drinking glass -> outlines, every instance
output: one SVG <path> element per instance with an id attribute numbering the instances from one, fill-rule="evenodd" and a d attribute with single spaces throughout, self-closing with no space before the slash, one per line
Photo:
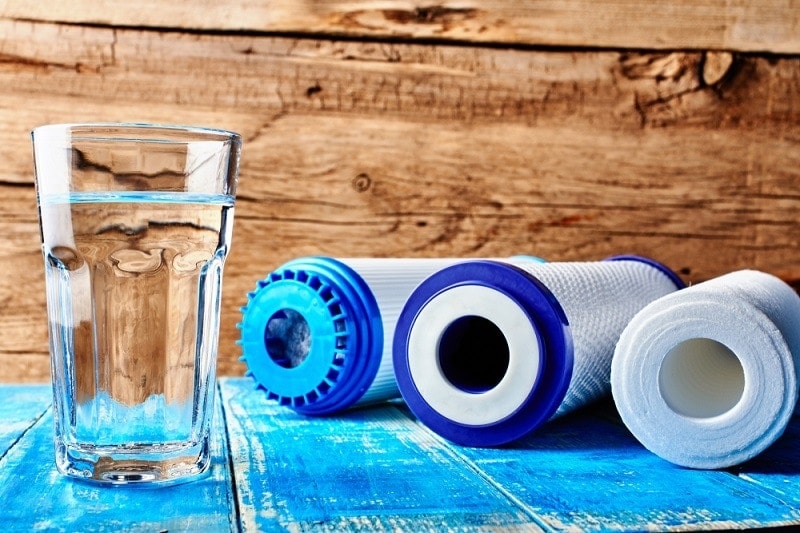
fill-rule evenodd
<path id="1" fill-rule="evenodd" d="M 33 130 L 34 167 L 45 273 L 54 406 L 56 467 L 65 475 L 105 484 L 162 485 L 196 479 L 210 466 L 210 432 L 213 409 L 223 266 L 230 247 L 241 138 L 234 132 L 193 127 L 99 123 L 46 125 Z"/>

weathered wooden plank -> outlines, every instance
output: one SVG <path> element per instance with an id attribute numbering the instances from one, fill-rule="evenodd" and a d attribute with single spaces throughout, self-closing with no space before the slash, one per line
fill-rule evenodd
<path id="1" fill-rule="evenodd" d="M 0 385 L 0 459 L 4 456 L 8 451 L 20 438 L 44 414 L 51 402 L 51 388 L 45 385 L 38 386 Z"/>
<path id="2" fill-rule="evenodd" d="M 781 437 L 763 453 L 747 463 L 728 469 L 731 473 L 736 475 L 743 480 L 750 482 L 753 486 L 771 494 L 797 509 L 796 516 L 800 520 L 800 484 L 798 480 L 800 473 L 800 456 L 797 451 L 800 443 L 800 417 L 796 414 Z"/>
<path id="3" fill-rule="evenodd" d="M 503 527 L 507 530 L 539 531 L 535 521 L 490 484 L 454 458 L 448 448 L 392 406 L 353 411 L 334 417 L 308 418 L 266 400 L 249 379 L 221 380 L 242 531 L 288 530 L 293 531 L 390 531 L 400 530 L 477 531 Z"/>
<path id="4" fill-rule="evenodd" d="M 0 371 L 0 382 L 41 382 L 49 379 L 49 365 L 44 292 L 44 274 L 35 197 L 32 182 L 9 185 L 0 185 L 4 205 L 0 219 L 0 241 L 5 252 L 0 258 L 0 303 L 3 320 L 3 329 L 7 334 L 0 333 L 0 359 L 3 367 Z M 24 170 L 30 174 L 32 167 Z M 4 159 L 9 162 L 14 158 L 8 158 Z"/>
<path id="5" fill-rule="evenodd" d="M 573 415 L 551 422 L 526 439 L 503 449 L 479 449 L 453 446 L 454 453 L 494 482 L 498 489 L 513 495 L 520 505 L 540 517 L 547 526 L 557 530 L 595 531 L 600 530 L 643 531 L 734 529 L 772 527 L 800 524 L 796 501 L 775 490 L 768 491 L 747 480 L 724 471 L 705 471 L 680 468 L 659 458 L 642 447 L 617 419 L 612 421 L 593 413 L 597 405 Z M 800 472 L 796 457 L 781 470 L 785 485 L 796 484 Z M 742 472 L 752 472 L 753 466 L 745 465 Z"/>
<path id="6" fill-rule="evenodd" d="M 469 531 L 654 530 L 700 530 L 800 525 L 798 478 L 800 462 L 795 451 L 800 432 L 800 418 L 793 419 L 784 436 L 758 458 L 729 471 L 696 471 L 675 467 L 646 451 L 625 431 L 608 402 L 550 423 L 523 441 L 500 449 L 472 449 L 450 445 L 413 420 L 401 403 L 355 411 L 328 418 L 306 418 L 266 401 L 249 379 L 222 379 L 215 426 L 212 477 L 194 483 L 156 490 L 104 489 L 58 476 L 52 465 L 51 415 L 39 416 L 50 400 L 50 386 L 0 386 L 0 421 L 26 420 L 25 428 L 6 454 L 0 454 L 0 522 L 29 531 L 236 531 L 289 530 L 340 531 L 424 529 Z M 224 410 L 234 477 L 229 475 Z"/>
<path id="7" fill-rule="evenodd" d="M 263 0 L 235 3 L 144 0 L 135 4 L 122 3 L 111 0 L 63 2 L 55 0 L 31 3 L 24 0 L 5 0 L 0 16 L 16 19 L 111 25 L 213 30 L 324 34 L 379 38 L 425 39 L 560 46 L 676 49 L 705 48 L 798 53 L 800 49 L 800 5 L 793 0 L 778 1 L 672 0 L 652 3 L 646 0 L 544 0 L 533 2 L 502 0 L 422 2 L 418 1 L 323 1 Z"/>
<path id="8" fill-rule="evenodd" d="M 52 420 L 51 410 L 37 421 L 25 434 L 0 460 L 0 522 L 22 531 L 142 531 L 237 531 L 224 425 L 219 402 L 215 416 L 211 473 L 208 477 L 191 483 L 158 489 L 107 488 L 70 480 L 58 474 L 53 463 Z M 24 388 L 30 395 L 49 399 L 49 387 Z"/>
<path id="9" fill-rule="evenodd" d="M 477 527 L 518 527 L 524 517 L 545 530 L 691 531 L 799 525 L 796 454 L 788 458 L 800 434 L 800 419 L 794 420 L 786 436 L 756 460 L 740 467 L 739 475 L 724 471 L 698 471 L 676 467 L 645 450 L 624 428 L 610 406 L 596 406 L 546 425 L 526 440 L 504 448 L 482 449 L 458 447 L 447 443 L 422 426 L 399 404 L 350 412 L 331 418 L 307 418 L 266 401 L 260 391 L 253 390 L 250 380 L 228 378 L 222 382 L 243 529 L 345 530 L 402 528 L 413 524 L 415 529 Z M 513 502 L 516 512 L 507 511 L 507 502 Z"/>
<path id="10" fill-rule="evenodd" d="M 79 115 L 147 113 L 150 105 L 162 105 L 160 113 L 215 108 L 224 118 L 246 109 L 261 111 L 259 126 L 266 127 L 272 118 L 289 114 L 318 112 L 410 117 L 449 122 L 489 120 L 496 124 L 507 123 L 547 126 L 549 121 L 589 120 L 602 126 L 636 131 L 645 126 L 752 127 L 763 121 L 772 127 L 797 118 L 797 77 L 795 56 L 730 55 L 720 68 L 706 74 L 709 52 L 657 52 L 647 53 L 520 50 L 471 47 L 165 32 L 14 22 L 1 19 L 3 79 L 16 82 L 3 87 L 7 111 L 14 110 L 17 123 L 39 120 L 44 113 L 66 112 L 63 101 L 87 100 Z M 2 134 L 14 143 L 3 149 L 19 161 L 20 131 L 10 130 Z M 38 105 L 21 109 L 11 105 L 26 98 Z M 18 163 L 3 172 L 18 173 L 29 170 Z"/>
<path id="11" fill-rule="evenodd" d="M 705 52 L 643 53 L 608 51 L 525 50 L 155 31 L 0 20 L 0 157 L 0 193 L 8 199 L 0 215 L 0 243 L 7 252 L 1 261 L 0 296 L 5 324 L 0 330 L 0 381 L 47 379 L 48 370 L 43 276 L 31 173 L 30 128 L 43 123 L 91 120 L 126 120 L 188 123 L 233 128 L 245 136 L 233 245 L 224 277 L 220 373 L 239 373 L 236 325 L 245 294 L 267 272 L 285 260 L 307 254 L 386 256 L 498 256 L 527 252 L 553 260 L 592 259 L 623 252 L 648 254 L 679 270 L 688 281 L 697 282 L 738 268 L 760 268 L 798 285 L 800 279 L 797 184 L 800 177 L 800 56 L 729 55 Z"/>

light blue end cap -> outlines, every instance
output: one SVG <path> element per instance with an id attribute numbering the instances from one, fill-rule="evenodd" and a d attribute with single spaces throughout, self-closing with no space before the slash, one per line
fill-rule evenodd
<path id="1" fill-rule="evenodd" d="M 298 258 L 283 265 L 259 282 L 256 290 L 248 295 L 248 303 L 242 310 L 241 334 L 242 358 L 258 387 L 266 391 L 267 397 L 307 415 L 325 415 L 345 409 L 356 403 L 369 388 L 377 373 L 383 349 L 383 331 L 380 314 L 374 295 L 362 278 L 344 263 L 328 257 Z"/>

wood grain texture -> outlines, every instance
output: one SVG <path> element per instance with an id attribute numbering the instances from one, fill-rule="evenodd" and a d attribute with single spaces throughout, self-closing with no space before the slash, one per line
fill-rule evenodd
<path id="1" fill-rule="evenodd" d="M 404 405 L 396 402 L 345 412 L 333 417 L 307 418 L 267 400 L 248 378 L 222 378 L 213 435 L 212 477 L 187 484 L 154 490 L 116 488 L 111 490 L 67 479 L 54 471 L 49 386 L 0 386 L 0 436 L 11 426 L 25 425 L 0 456 L 0 521 L 15 530 L 34 531 L 408 531 L 703 531 L 800 525 L 797 506 L 800 501 L 800 461 L 796 453 L 800 431 L 800 417 L 792 420 L 783 436 L 757 458 L 728 470 L 702 471 L 679 468 L 646 451 L 625 429 L 610 402 L 601 402 L 545 425 L 524 440 L 499 448 L 466 448 L 450 444 L 416 421 Z"/>
<path id="2" fill-rule="evenodd" d="M 205 0 L 199 2 L 146 0 L 132 4 L 110 0 L 62 2 L 55 0 L 32 3 L 25 0 L 6 0 L 0 7 L 0 16 L 28 20 L 126 26 L 289 33 L 309 33 L 378 38 L 406 38 L 558 46 L 675 49 L 697 49 L 701 48 L 790 53 L 800 52 L 800 4 L 794 0 L 671 0 L 653 3 L 646 0 L 542 0 L 534 2 L 520 2 L 513 0 L 400 1 L 260 0 L 234 3 Z"/>
<path id="3" fill-rule="evenodd" d="M 352 411 L 345 415 L 320 418 L 308 418 L 271 402 L 247 379 L 221 380 L 221 391 L 224 399 L 242 531 L 389 531 L 393 530 L 484 531 L 502 527 L 512 530 L 541 531 L 535 520 L 475 472 L 454 460 L 451 450 L 394 407 Z"/>
<path id="4" fill-rule="evenodd" d="M 7 453 L 0 455 L 0 522 L 21 531 L 171 531 L 238 531 L 236 524 L 237 517 L 233 499 L 233 485 L 228 467 L 228 453 L 221 407 L 218 401 L 213 427 L 211 472 L 208 477 L 188 484 L 150 490 L 138 488 L 110 488 L 74 481 L 57 473 L 54 462 L 52 409 L 35 421 L 29 421 L 29 428 Z M 50 387 L 24 387 L 0 387 L 0 397 L 12 413 L 19 409 L 18 419 L 22 419 L 25 405 L 20 396 L 26 394 L 50 403 Z M 0 428 L 14 421 L 2 417 Z"/>
<path id="5" fill-rule="evenodd" d="M 782 436 L 769 448 L 765 452 L 748 462 L 730 469 L 730 473 L 791 505 L 796 509 L 800 508 L 800 484 L 793 482 L 793 476 L 800 471 L 800 458 L 797 451 L 800 440 L 800 418 L 796 414 L 792 421 L 787 427 Z M 800 513 L 795 512 L 795 517 Z"/>
<path id="6" fill-rule="evenodd" d="M 396 529 L 473 530 L 615 531 L 684 531 L 798 525 L 794 484 L 800 465 L 790 450 L 797 445 L 798 432 L 793 428 L 757 460 L 740 466 L 737 472 L 692 470 L 676 467 L 645 450 L 622 425 L 611 404 L 602 402 L 546 425 L 522 441 L 500 448 L 465 448 L 448 443 L 417 422 L 401 404 L 350 411 L 330 418 L 307 418 L 265 400 L 262 390 L 254 390 L 248 379 L 224 379 L 222 383 L 243 532 L 281 528 L 302 531 L 351 531 Z M 800 420 L 794 419 L 791 428 L 800 427 Z"/>
<path id="7" fill-rule="evenodd" d="M 0 385 L 0 460 L 37 420 L 42 417 L 52 402 L 50 386 L 40 385 Z"/>
<path id="8" fill-rule="evenodd" d="M 779 527 L 798 523 L 796 504 L 779 491 L 774 478 L 772 488 L 766 489 L 760 481 L 748 478 L 745 473 L 762 471 L 764 478 L 780 473 L 785 484 L 800 471 L 798 460 L 788 457 L 785 451 L 771 449 L 762 455 L 763 467 L 750 464 L 741 465 L 739 476 L 726 471 L 691 470 L 679 467 L 661 459 L 642 447 L 622 424 L 610 402 L 591 406 L 577 413 L 547 424 L 526 439 L 503 449 L 454 448 L 456 455 L 495 483 L 499 489 L 514 495 L 521 506 L 537 516 L 552 530 L 605 531 L 727 530 L 761 527 Z M 796 446 L 797 440 L 788 435 L 783 441 Z M 800 424 L 796 418 L 791 425 Z M 783 459 L 785 467 L 778 466 Z"/>
<path id="9" fill-rule="evenodd" d="M 187 123 L 228 128 L 241 132 L 245 140 L 232 248 L 225 273 L 219 373 L 241 374 L 236 327 L 246 292 L 279 263 L 301 255 L 446 257 L 504 256 L 525 252 L 554 260 L 592 260 L 619 253 L 640 253 L 665 262 L 692 283 L 740 268 L 758 268 L 800 284 L 797 183 L 800 178 L 800 57 L 703 51 L 659 51 L 528 49 L 203 32 L 166 31 L 0 19 L 0 157 L 0 191 L 6 200 L 0 215 L 2 327 L 0 331 L 0 381 L 41 380 L 48 374 L 44 287 L 28 130 L 43 123 L 101 120 Z"/>

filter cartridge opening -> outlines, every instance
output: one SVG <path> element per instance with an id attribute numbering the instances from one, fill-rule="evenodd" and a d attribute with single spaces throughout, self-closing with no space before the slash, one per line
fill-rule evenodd
<path id="1" fill-rule="evenodd" d="M 498 326 L 486 318 L 471 315 L 459 318 L 452 322 L 443 332 L 438 344 L 438 362 L 443 376 L 455 387 L 465 392 L 476 393 L 488 392 L 499 384 L 508 370 L 510 357 L 509 346 L 505 336 Z"/>
<path id="2" fill-rule="evenodd" d="M 273 314 L 267 322 L 265 332 L 265 344 L 267 353 L 272 360 L 281 367 L 290 369 L 301 365 L 309 355 L 311 344 L 311 333 L 308 323 L 301 313 L 291 309 L 281 309 Z"/>
<path id="3" fill-rule="evenodd" d="M 745 384 L 745 377 L 742 365 L 735 353 L 722 343 L 708 338 L 692 338 L 679 343 L 669 352 L 663 361 L 659 373 L 659 387 L 662 398 L 673 411 L 685 416 L 699 418 L 708 418 L 724 414 L 735 406 L 743 396 Z"/>

